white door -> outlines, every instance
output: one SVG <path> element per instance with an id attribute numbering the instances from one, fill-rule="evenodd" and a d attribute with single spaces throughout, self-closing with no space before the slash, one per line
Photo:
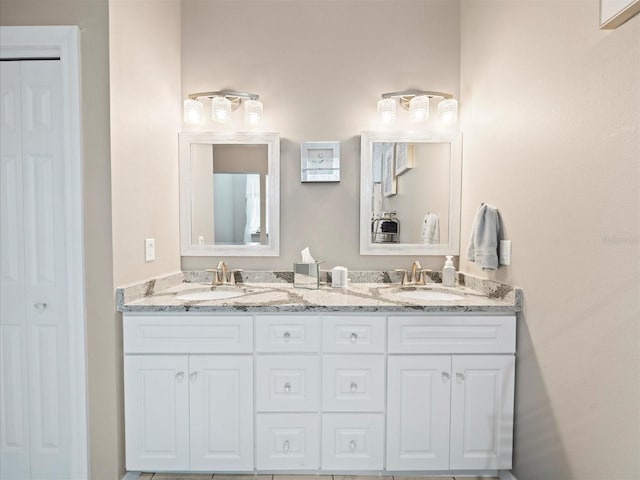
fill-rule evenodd
<path id="1" fill-rule="evenodd" d="M 511 469 L 513 432 L 514 384 L 515 356 L 510 355 L 481 356 L 455 355 L 452 360 L 451 439 L 451 469 Z"/>
<path id="2" fill-rule="evenodd" d="M 189 470 L 189 392 L 188 357 L 183 355 L 125 355 L 124 363 L 125 389 L 126 394 L 125 409 L 126 469 L 130 471 Z"/>
<path id="3" fill-rule="evenodd" d="M 243 471 L 253 470 L 253 356 L 217 356 L 193 355 L 189 360 L 190 406 L 190 470 Z"/>
<path id="4" fill-rule="evenodd" d="M 1 334 L 2 390 L 0 395 L 1 415 L 0 427 L 1 473 L 8 478 L 33 478 L 66 479 L 71 477 L 71 419 L 75 412 L 69 411 L 71 382 L 70 373 L 67 292 L 68 265 L 66 253 L 65 184 L 66 179 L 63 138 L 62 72 L 59 60 L 0 62 L 1 73 L 0 122 L 1 126 L 0 215 Z"/>
<path id="5" fill-rule="evenodd" d="M 388 356 L 387 408 L 387 470 L 449 470 L 449 427 L 451 356 L 439 356 L 414 355 L 416 356 Z"/>

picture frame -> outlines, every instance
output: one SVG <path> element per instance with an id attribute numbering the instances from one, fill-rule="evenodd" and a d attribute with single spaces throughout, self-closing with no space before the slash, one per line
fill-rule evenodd
<path id="1" fill-rule="evenodd" d="M 600 29 L 615 29 L 627 21 L 640 12 L 640 0 L 600 0 Z"/>
<path id="2" fill-rule="evenodd" d="M 413 168 L 413 145 L 406 143 L 396 143 L 395 150 L 395 175 L 398 176 Z"/>
<path id="3" fill-rule="evenodd" d="M 340 182 L 340 149 L 338 141 L 329 141 L 327 142 L 306 142 L 301 145 L 301 182 L 305 183 L 312 182 Z"/>
<path id="4" fill-rule="evenodd" d="M 397 182 L 395 174 L 394 161 L 394 149 L 392 145 L 383 153 L 382 162 L 382 192 L 384 197 L 389 197 L 397 194 Z"/>

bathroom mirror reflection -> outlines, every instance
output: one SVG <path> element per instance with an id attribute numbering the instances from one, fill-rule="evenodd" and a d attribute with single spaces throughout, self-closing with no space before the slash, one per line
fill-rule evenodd
<path id="1" fill-rule="evenodd" d="M 180 135 L 181 243 L 182 255 L 270 256 L 278 254 L 279 204 L 279 139 L 277 134 L 223 133 L 185 133 Z"/>
<path id="2" fill-rule="evenodd" d="M 361 215 L 360 252 L 364 255 L 459 255 L 461 144 L 460 135 L 441 132 L 414 134 L 379 132 L 363 132 L 361 142 Z"/>

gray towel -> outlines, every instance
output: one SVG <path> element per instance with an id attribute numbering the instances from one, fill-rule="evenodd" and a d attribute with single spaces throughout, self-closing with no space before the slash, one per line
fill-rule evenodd
<path id="1" fill-rule="evenodd" d="M 497 208 L 483 203 L 479 208 L 476 214 L 467 251 L 467 259 L 475 263 L 484 270 L 494 270 L 499 267 L 498 252 L 497 253 L 500 227 L 500 223 Z"/>

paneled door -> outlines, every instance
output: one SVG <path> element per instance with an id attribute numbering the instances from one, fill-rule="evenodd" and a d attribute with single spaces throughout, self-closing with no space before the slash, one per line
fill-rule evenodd
<path id="1" fill-rule="evenodd" d="M 191 355 L 189 360 L 190 404 L 190 470 L 241 471 L 253 471 L 253 357 L 248 355 L 225 356 L 221 355 Z"/>
<path id="2" fill-rule="evenodd" d="M 33 478 L 66 479 L 72 476 L 70 461 L 72 439 L 70 419 L 74 412 L 69 411 L 72 367 L 69 352 L 67 244 L 65 183 L 66 179 L 63 129 L 64 121 L 61 66 L 59 60 L 1 61 L 0 125 L 1 129 L 0 203 L 1 349 L 0 357 L 2 378 L 0 399 L 1 411 L 0 431 L 1 471 L 3 478 Z"/>
<path id="3" fill-rule="evenodd" d="M 387 408 L 387 470 L 449 470 L 449 429 L 451 356 L 411 355 L 413 356 L 388 356 Z"/>
<path id="4" fill-rule="evenodd" d="M 462 355 L 454 355 L 452 362 L 451 438 L 451 469 L 510 469 L 512 455 L 515 369 L 515 357 L 511 355 L 467 356 Z"/>

